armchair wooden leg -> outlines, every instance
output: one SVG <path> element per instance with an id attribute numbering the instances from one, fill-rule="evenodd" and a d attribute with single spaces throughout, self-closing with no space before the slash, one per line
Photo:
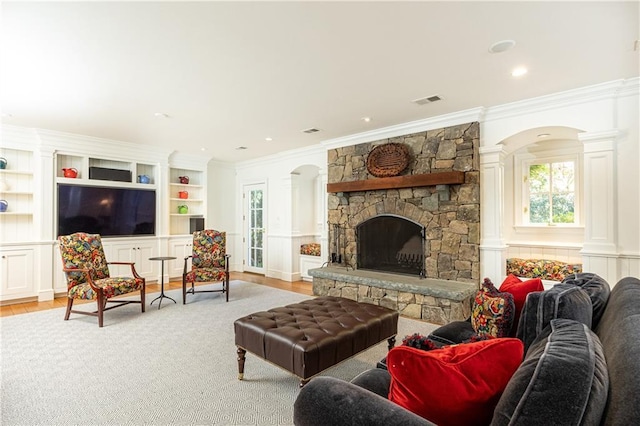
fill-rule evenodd
<path id="1" fill-rule="evenodd" d="M 143 314 L 145 311 L 145 293 L 146 289 L 145 288 L 146 282 L 142 287 L 140 291 L 141 305 L 141 309 Z"/>
<path id="2" fill-rule="evenodd" d="M 68 298 L 67 301 L 67 306 L 65 315 L 64 319 L 65 321 L 69 319 L 72 308 L 73 302 L 73 298 Z"/>
<path id="3" fill-rule="evenodd" d="M 186 283 L 183 277 L 182 286 L 182 296 L 183 304 L 186 304 Z"/>
<path id="4" fill-rule="evenodd" d="M 99 291 L 97 301 L 98 309 L 98 313 L 97 311 L 98 317 L 99 327 L 103 327 L 103 316 L 105 304 L 106 304 L 106 300 L 103 300 L 104 297 L 101 291 L 100 293 Z"/>
<path id="5" fill-rule="evenodd" d="M 229 300 L 229 281 L 228 276 L 225 280 L 224 287 L 225 285 L 226 301 L 227 303 Z"/>

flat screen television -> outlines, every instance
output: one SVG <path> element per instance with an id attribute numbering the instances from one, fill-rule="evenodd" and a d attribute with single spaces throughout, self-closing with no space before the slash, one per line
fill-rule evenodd
<path id="1" fill-rule="evenodd" d="M 96 233 L 102 236 L 124 236 L 155 235 L 156 213 L 156 194 L 155 190 L 58 184 L 58 235 L 66 235 L 76 232 Z"/>

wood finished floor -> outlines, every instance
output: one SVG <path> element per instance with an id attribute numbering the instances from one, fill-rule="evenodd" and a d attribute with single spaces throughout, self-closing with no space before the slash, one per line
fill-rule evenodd
<path id="1" fill-rule="evenodd" d="M 303 281 L 289 282 L 254 274 L 238 272 L 231 272 L 230 276 L 231 280 L 240 280 L 271 287 L 295 292 L 307 295 L 312 295 L 312 283 Z M 58 297 L 53 300 L 42 302 L 29 302 L 0 306 L 0 317 L 3 317 L 56 308 L 66 307 L 66 297 Z M 154 300 L 150 295 L 160 291 L 160 283 L 151 283 L 146 285 L 147 300 Z M 165 291 L 182 288 L 181 281 L 177 280 L 173 280 L 165 285 Z"/>

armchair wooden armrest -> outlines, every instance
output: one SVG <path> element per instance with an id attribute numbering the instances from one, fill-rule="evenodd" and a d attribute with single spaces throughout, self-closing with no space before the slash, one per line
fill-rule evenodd
<path id="1" fill-rule="evenodd" d="M 93 281 L 89 272 L 90 270 L 86 268 L 69 268 L 63 267 L 63 271 L 67 274 L 71 272 L 79 272 L 83 273 L 86 277 L 87 281 L 91 287 L 94 291 L 99 292 L 101 291 L 101 289 L 95 285 Z M 68 284 L 67 289 L 74 287 L 74 286 Z"/>
<path id="2" fill-rule="evenodd" d="M 107 265 L 130 265 L 132 274 L 136 278 L 142 278 L 137 272 L 135 268 L 135 262 L 125 262 L 115 261 L 113 262 L 107 262 Z"/>
<path id="3" fill-rule="evenodd" d="M 187 274 L 187 270 L 188 260 L 189 259 L 193 257 L 192 255 L 189 255 L 184 258 L 184 262 L 183 275 Z"/>

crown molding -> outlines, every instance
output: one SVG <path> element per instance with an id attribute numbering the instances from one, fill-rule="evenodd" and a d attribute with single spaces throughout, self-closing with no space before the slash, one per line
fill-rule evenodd
<path id="1" fill-rule="evenodd" d="M 640 95 L 640 77 L 636 77 L 625 80 L 623 85 L 619 91 L 619 96 L 622 97 L 632 96 L 636 96 Z"/>
<path id="2" fill-rule="evenodd" d="M 326 155 L 326 148 L 319 144 L 306 147 L 290 150 L 267 156 L 235 163 L 236 169 L 240 170 L 255 167 L 263 167 L 269 164 L 278 163 L 288 160 L 302 159 L 305 160 L 309 163 L 309 156 L 316 155 Z"/>
<path id="3" fill-rule="evenodd" d="M 205 168 L 211 159 L 211 157 L 202 155 L 173 151 L 169 156 L 169 167 L 175 168 L 186 169 L 200 169 Z"/>
<path id="4" fill-rule="evenodd" d="M 116 159 L 144 159 L 145 162 L 165 162 L 172 151 L 155 146 L 139 144 L 75 134 L 56 131 L 39 129 L 34 129 L 39 137 L 41 146 L 49 148 L 55 151 L 75 153 L 92 157 L 98 157 Z"/>
<path id="5" fill-rule="evenodd" d="M 484 121 L 486 122 L 514 117 L 579 104 L 597 101 L 607 99 L 611 100 L 615 99 L 628 80 L 621 79 L 608 82 L 576 89 L 524 100 L 487 108 Z"/>
<path id="6" fill-rule="evenodd" d="M 364 143 L 416 133 L 473 122 L 477 122 L 481 121 L 485 110 L 482 106 L 457 112 L 420 120 L 400 124 L 370 131 L 327 140 L 320 143 L 328 150 L 336 148 Z"/>

